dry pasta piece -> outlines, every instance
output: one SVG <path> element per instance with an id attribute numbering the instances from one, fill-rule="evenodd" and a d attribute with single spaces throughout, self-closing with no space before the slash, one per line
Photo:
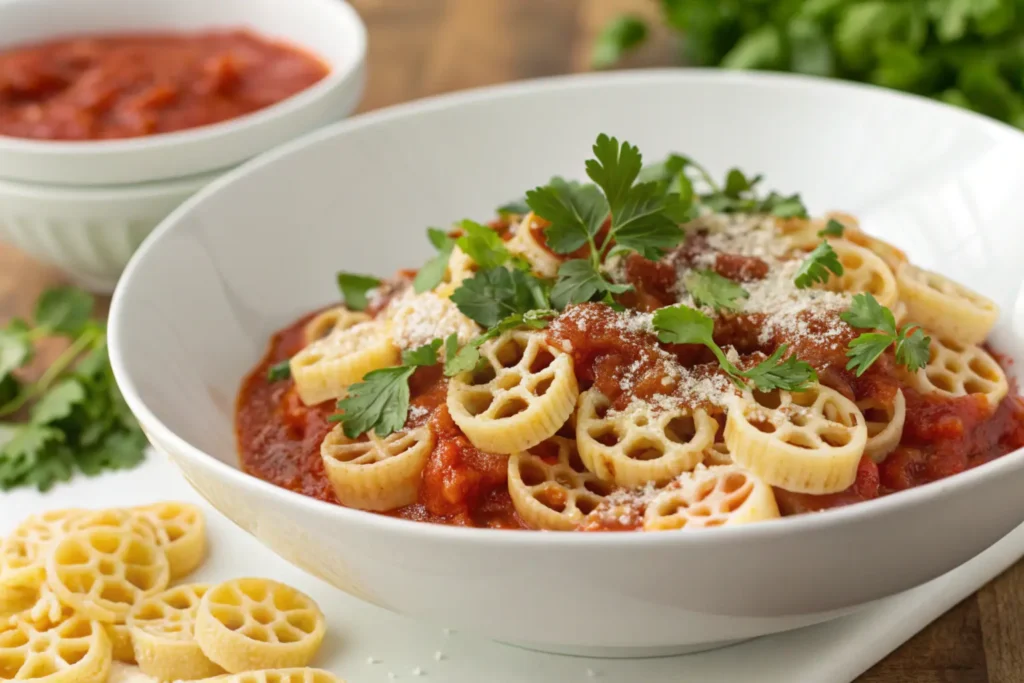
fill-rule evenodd
<path id="1" fill-rule="evenodd" d="M 0 680 L 15 680 L 39 683 L 105 683 L 111 667 L 111 646 L 105 631 L 98 622 L 89 620 L 66 609 L 56 621 L 34 621 L 25 614 L 19 615 L 0 625 Z"/>
<path id="2" fill-rule="evenodd" d="M 323 311 L 312 318 L 303 328 L 304 336 L 307 345 L 315 342 L 335 332 L 342 331 L 360 323 L 371 320 L 370 316 L 361 312 L 351 311 L 343 306 L 336 306 Z"/>
<path id="3" fill-rule="evenodd" d="M 1009 386 L 1006 375 L 996 360 L 980 347 L 949 340 L 932 337 L 929 350 L 930 356 L 928 363 L 916 372 L 907 376 L 908 383 L 921 393 L 932 393 L 950 397 L 965 396 L 969 394 L 984 394 L 993 410 L 1008 393 Z"/>
<path id="4" fill-rule="evenodd" d="M 529 263 L 533 272 L 543 277 L 554 278 L 562 262 L 560 258 L 553 254 L 538 240 L 535 229 L 544 229 L 548 222 L 538 217 L 531 211 L 522 220 L 517 227 L 514 236 L 508 241 L 506 246 L 510 252 L 523 258 Z"/>
<path id="5" fill-rule="evenodd" d="M 859 400 L 855 403 L 864 416 L 868 435 L 864 453 L 877 463 L 883 462 L 888 454 L 898 446 L 902 435 L 906 414 L 906 403 L 902 390 L 897 390 L 892 402 L 887 404 L 875 398 L 868 397 Z"/>
<path id="6" fill-rule="evenodd" d="M 390 335 L 398 346 L 408 349 L 416 348 L 429 343 L 436 338 L 444 339 L 454 333 L 461 343 L 466 343 L 480 334 L 481 330 L 477 324 L 460 311 L 456 304 L 445 296 L 434 292 L 425 292 L 421 294 L 413 294 L 409 294 L 398 299 L 387 309 L 387 317 L 390 323 Z"/>
<path id="7" fill-rule="evenodd" d="M 771 486 L 735 465 L 704 467 L 680 475 L 673 487 L 664 489 L 646 506 L 643 525 L 645 531 L 656 531 L 710 527 L 741 524 L 776 518 L 780 516 Z"/>
<path id="8" fill-rule="evenodd" d="M 730 409 L 726 423 L 725 440 L 736 463 L 771 485 L 795 492 L 821 494 L 839 492 L 853 484 L 859 462 L 867 443 L 867 430 L 863 416 L 855 404 L 834 390 L 814 383 L 802 392 L 773 391 L 768 393 L 746 392 Z"/>
<path id="9" fill-rule="evenodd" d="M 289 668 L 287 669 L 273 669 L 257 671 L 251 671 L 235 674 L 230 674 L 201 680 L 193 683 L 346 683 L 333 674 L 324 670 L 308 668 Z"/>
<path id="10" fill-rule="evenodd" d="M 76 516 L 68 521 L 66 528 L 68 533 L 87 529 L 102 528 L 123 529 L 153 542 L 157 540 L 155 529 L 148 521 L 138 518 L 128 510 L 116 508 L 84 511 L 81 515 Z"/>
<path id="11" fill-rule="evenodd" d="M 897 302 L 898 290 L 896 280 L 891 270 L 881 258 L 867 249 L 842 239 L 833 239 L 828 241 L 836 252 L 843 267 L 843 274 L 839 276 L 833 275 L 823 286 L 831 291 L 853 294 L 865 292 L 872 294 L 881 305 L 891 307 Z"/>
<path id="12" fill-rule="evenodd" d="M 205 521 L 202 511 L 198 506 L 182 502 L 166 501 L 160 503 L 132 508 L 130 512 L 154 529 L 156 542 L 165 552 L 169 566 L 171 581 L 184 577 L 196 569 L 204 560 L 206 552 Z"/>
<path id="13" fill-rule="evenodd" d="M 45 570 L 43 566 L 36 565 L 12 572 L 10 576 L 0 584 L 0 621 L 6 617 L 26 610 L 30 610 L 39 603 L 41 590 L 45 584 Z"/>
<path id="14" fill-rule="evenodd" d="M 196 619 L 195 638 L 208 658 L 231 673 L 261 669 L 305 666 L 315 654 L 325 634 L 325 620 L 317 605 L 306 595 L 286 585 L 266 579 L 244 578 L 222 583 L 208 590 L 202 599 Z"/>
<path id="15" fill-rule="evenodd" d="M 169 569 L 165 553 L 155 543 L 123 529 L 105 528 L 93 528 L 67 534 L 54 545 L 47 561 L 47 582 L 60 601 L 88 618 L 111 624 L 123 624 L 130 608 L 138 600 L 161 591 L 168 585 Z"/>
<path id="16" fill-rule="evenodd" d="M 906 306 L 910 320 L 923 326 L 926 330 L 946 339 L 955 339 L 965 344 L 979 344 L 987 337 L 998 317 L 998 307 L 993 301 L 942 275 L 918 268 L 908 263 L 901 266 L 896 275 L 901 299 Z"/>
<path id="17" fill-rule="evenodd" d="M 195 624 L 201 599 L 210 588 L 209 584 L 188 584 L 174 587 L 139 601 L 130 611 L 127 622 L 134 648 L 135 657 L 142 672 L 161 680 L 190 680 L 213 676 L 223 673 L 223 669 L 209 660 L 194 639 Z"/>
<path id="18" fill-rule="evenodd" d="M 31 515 L 15 528 L 0 544 L 0 593 L 5 585 L 24 586 L 26 581 L 31 582 L 31 576 L 26 577 L 24 573 L 32 574 L 39 567 L 44 566 L 47 552 L 54 542 L 63 536 L 67 529 L 67 522 L 87 512 L 79 509 L 67 509 L 50 511 L 36 515 Z"/>
<path id="19" fill-rule="evenodd" d="M 614 488 L 587 470 L 578 455 L 575 440 L 554 436 L 529 450 L 511 455 L 508 464 L 508 489 L 516 511 L 530 528 L 567 531 L 576 528 L 584 516 L 592 512 Z"/>
<path id="20" fill-rule="evenodd" d="M 581 458 L 588 469 L 601 478 L 625 487 L 643 486 L 649 482 L 664 483 L 693 468 L 703 460 L 705 450 L 713 444 L 719 424 L 703 409 L 694 410 L 682 405 L 669 409 L 656 408 L 642 401 L 634 401 L 624 411 L 609 412 L 609 401 L 594 388 L 580 395 L 577 416 L 577 445 Z"/>
<path id="21" fill-rule="evenodd" d="M 308 406 L 344 396 L 348 386 L 361 380 L 365 374 L 373 370 L 398 364 L 400 352 L 392 340 L 386 322 L 378 320 L 371 320 L 334 333 L 307 346 L 290 359 L 290 369 L 300 399 Z"/>
<path id="22" fill-rule="evenodd" d="M 363 439 L 348 439 L 339 424 L 328 433 L 321 445 L 321 455 L 326 473 L 339 500 L 344 506 L 367 510 L 384 511 L 414 503 L 417 498 L 421 473 L 433 448 L 435 439 L 433 432 L 425 426 L 411 430 L 401 430 L 382 438 L 371 432 Z"/>
<path id="23" fill-rule="evenodd" d="M 477 448 L 494 453 L 509 454 L 528 449 L 555 434 L 572 414 L 579 392 L 571 356 L 549 343 L 542 334 L 516 329 L 484 343 L 479 349 L 483 362 L 480 368 L 462 373 L 450 379 L 447 396 L 447 406 L 454 421 Z"/>

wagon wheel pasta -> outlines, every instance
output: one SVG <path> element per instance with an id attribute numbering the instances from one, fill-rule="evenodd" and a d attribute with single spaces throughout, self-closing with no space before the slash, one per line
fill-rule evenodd
<path id="1" fill-rule="evenodd" d="M 290 359 L 290 370 L 300 399 L 308 406 L 344 396 L 349 385 L 360 381 L 365 374 L 373 370 L 398 364 L 400 351 L 393 341 L 384 322 L 373 319 L 336 332 L 307 346 Z"/>
<path id="2" fill-rule="evenodd" d="M 153 528 L 156 542 L 163 550 L 167 557 L 171 581 L 187 576 L 204 561 L 206 551 L 205 522 L 202 511 L 195 505 L 171 501 L 132 508 L 130 512 Z"/>
<path id="3" fill-rule="evenodd" d="M 101 624 L 66 610 L 57 621 L 33 621 L 24 614 L 13 617 L 7 623 L 0 623 L 0 680 L 35 681 L 39 683 L 105 683 L 110 670 L 111 660 L 111 645 Z"/>
<path id="4" fill-rule="evenodd" d="M 508 460 L 508 489 L 517 512 L 527 525 L 535 529 L 570 530 L 576 528 L 582 518 L 594 510 L 614 488 L 587 470 L 580 459 L 573 440 L 554 436 L 530 450 L 514 454 Z"/>
<path id="5" fill-rule="evenodd" d="M 881 258 L 870 251 L 845 240 L 833 239 L 830 243 L 838 256 L 843 268 L 843 274 L 839 276 L 833 275 L 825 285 L 829 290 L 854 294 L 864 292 L 871 293 L 882 306 L 889 307 L 895 304 L 899 294 L 895 277 L 891 270 Z"/>
<path id="6" fill-rule="evenodd" d="M 196 619 L 195 639 L 209 659 L 231 673 L 271 668 L 301 667 L 307 664 L 319 647 L 325 632 L 324 617 L 314 602 L 304 594 L 288 586 L 269 580 L 249 578 L 232 580 L 218 585 L 207 591 L 202 599 Z"/>
<path id="7" fill-rule="evenodd" d="M 909 319 L 942 338 L 954 339 L 963 344 L 979 344 L 987 337 L 998 317 L 998 308 L 993 301 L 944 276 L 904 263 L 896 273 L 901 298 L 907 307 Z"/>
<path id="8" fill-rule="evenodd" d="M 195 683 L 345 683 L 333 674 L 324 670 L 307 668 L 287 668 L 245 672 L 237 674 L 230 674 L 207 679 Z"/>
<path id="9" fill-rule="evenodd" d="M 443 296 L 449 296 L 462 282 L 471 277 L 479 270 L 478 266 L 472 258 L 461 249 L 456 246 L 450 255 L 445 275 L 441 284 L 436 288 L 436 292 Z"/>
<path id="10" fill-rule="evenodd" d="M 779 517 L 779 512 L 771 486 L 758 479 L 748 472 L 736 466 L 718 466 L 709 468 L 702 467 L 682 475 L 677 480 L 678 487 L 667 488 L 648 503 L 644 515 L 643 529 L 650 531 L 711 527 L 746 523 Z"/>
<path id="11" fill-rule="evenodd" d="M 982 394 L 993 408 L 1007 395 L 1009 386 L 1004 372 L 994 358 L 978 346 L 966 345 L 946 339 L 937 339 L 932 337 L 929 362 L 907 378 L 912 386 L 920 392 L 952 397 Z"/>
<path id="12" fill-rule="evenodd" d="M 724 441 L 718 441 L 705 449 L 703 456 L 703 464 L 709 467 L 729 465 L 733 464 L 733 459 L 728 447 Z"/>
<path id="13" fill-rule="evenodd" d="M 545 224 L 547 223 L 530 212 L 522 220 L 517 226 L 515 234 L 509 241 L 507 245 L 509 251 L 525 259 L 530 265 L 532 270 L 539 275 L 549 278 L 555 277 L 562 262 L 560 258 L 551 253 L 538 239 L 534 229 L 536 224 Z"/>
<path id="14" fill-rule="evenodd" d="M 685 471 L 691 470 L 703 460 L 705 450 L 711 446 L 719 424 L 703 410 L 691 410 L 684 406 L 666 409 L 656 409 L 646 403 L 634 402 L 624 411 L 611 412 L 606 398 L 592 388 L 581 395 L 577 415 L 577 442 L 581 458 L 588 469 L 604 479 L 625 487 L 642 486 L 648 482 L 663 483 Z"/>
<path id="15" fill-rule="evenodd" d="M 130 511 L 116 508 L 84 511 L 67 521 L 66 528 L 67 533 L 90 529 L 105 528 L 125 530 L 152 542 L 157 542 L 156 532 L 153 526 L 146 520 L 134 515 Z"/>
<path id="16" fill-rule="evenodd" d="M 523 331 L 511 331 L 484 343 L 479 349 L 484 362 L 482 368 L 461 373 L 450 380 L 446 400 L 448 409 L 454 421 L 476 447 L 493 453 L 508 454 L 527 449 L 555 434 L 572 413 L 579 391 L 571 357 L 560 349 L 548 343 L 542 336 Z"/>
<path id="17" fill-rule="evenodd" d="M 213 676 L 223 673 L 223 669 L 208 659 L 194 638 L 195 623 L 201 599 L 210 588 L 209 584 L 188 584 L 175 587 L 143 599 L 136 603 L 129 614 L 127 622 L 134 648 L 135 658 L 143 672 L 161 680 L 190 680 Z"/>
<path id="18" fill-rule="evenodd" d="M 796 492 L 819 494 L 838 492 L 849 487 L 854 481 L 858 464 L 867 442 L 867 430 L 863 416 L 855 404 L 834 390 L 820 385 L 813 385 L 808 390 L 800 392 L 774 391 L 767 394 L 748 392 L 731 408 L 726 422 L 725 439 L 736 464 L 747 469 L 770 485 Z"/>
<path id="19" fill-rule="evenodd" d="M 429 292 L 414 294 L 410 293 L 394 301 L 388 308 L 389 334 L 401 348 L 415 348 L 428 343 L 435 337 L 445 338 L 454 333 L 461 343 L 466 343 L 480 333 L 480 327 L 461 312 L 453 301 L 439 293 Z"/>
<path id="20" fill-rule="evenodd" d="M 864 453 L 877 463 L 881 463 L 890 452 L 899 444 L 903 431 L 906 415 L 906 402 L 902 390 L 897 390 L 891 403 L 884 403 L 875 397 L 867 397 L 859 400 L 855 403 L 864 416 L 868 435 Z"/>
<path id="21" fill-rule="evenodd" d="M 24 585 L 24 579 L 18 576 L 24 569 L 31 573 L 44 564 L 46 553 L 50 546 L 65 533 L 68 521 L 86 512 L 72 509 L 70 510 L 56 510 L 29 517 L 16 527 L 0 544 L 0 593 L 6 584 Z"/>
<path id="22" fill-rule="evenodd" d="M 400 431 L 382 438 L 373 433 L 368 434 L 365 440 L 347 439 L 340 425 L 330 431 L 321 446 L 321 455 L 326 473 L 340 502 L 347 506 L 369 510 L 389 510 L 416 502 L 421 473 L 435 442 L 434 433 L 427 427 Z"/>
<path id="23" fill-rule="evenodd" d="M 94 528 L 68 534 L 55 544 L 47 561 L 47 582 L 59 600 L 84 616 L 106 623 L 123 624 L 129 610 L 137 600 L 165 589 L 169 580 L 169 568 L 166 555 L 156 544 L 125 530 L 106 528 Z"/>
<path id="24" fill-rule="evenodd" d="M 316 315 L 306 324 L 303 331 L 306 344 L 311 344 L 333 333 L 345 330 L 357 324 L 369 321 L 371 316 L 361 312 L 351 311 L 343 306 L 335 306 Z"/>

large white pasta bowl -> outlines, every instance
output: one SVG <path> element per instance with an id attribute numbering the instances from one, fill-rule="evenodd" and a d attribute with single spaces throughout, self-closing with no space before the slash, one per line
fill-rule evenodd
<path id="1" fill-rule="evenodd" d="M 843 209 L 859 216 L 865 228 L 904 248 L 919 264 L 941 270 L 998 300 L 1004 311 L 993 345 L 1011 357 L 1024 358 L 1020 263 L 1024 262 L 1024 243 L 1014 232 L 1024 219 L 1017 183 L 1024 174 L 1024 135 L 980 116 L 889 91 L 796 77 L 689 70 L 571 77 L 494 88 L 419 102 L 349 120 L 256 159 L 201 192 L 164 222 L 133 258 L 114 297 L 109 333 L 114 371 L 127 400 L 157 447 L 171 456 L 192 484 L 221 511 L 286 559 L 344 590 L 411 617 L 552 651 L 629 655 L 696 649 L 827 620 L 935 578 L 971 558 L 1024 521 L 1024 455 L 1017 453 L 940 482 L 852 507 L 742 527 L 666 533 L 553 533 L 474 530 L 410 522 L 321 503 L 246 475 L 237 466 L 233 414 L 240 378 L 262 355 L 269 335 L 308 310 L 337 299 L 332 276 L 338 268 L 386 275 L 430 255 L 423 228 L 465 217 L 487 218 L 498 205 L 556 174 L 579 178 L 595 134 L 606 131 L 637 144 L 650 160 L 677 149 L 705 162 L 717 175 L 731 165 L 766 173 L 769 186 L 801 192 L 813 211 Z"/>

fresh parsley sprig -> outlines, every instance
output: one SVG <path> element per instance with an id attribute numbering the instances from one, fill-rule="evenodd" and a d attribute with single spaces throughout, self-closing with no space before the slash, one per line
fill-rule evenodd
<path id="1" fill-rule="evenodd" d="M 816 234 L 820 237 L 835 237 L 839 238 L 843 237 L 845 230 L 845 225 L 834 219 L 829 219 L 824 228 Z"/>
<path id="2" fill-rule="evenodd" d="M 815 370 L 807 363 L 792 356 L 783 361 L 782 357 L 788 349 L 786 345 L 782 345 L 769 357 L 757 365 L 747 370 L 741 370 L 734 365 L 713 339 L 714 320 L 698 310 L 682 305 L 660 308 L 654 313 L 653 324 L 661 342 L 675 344 L 702 344 L 712 352 L 725 372 L 738 387 L 747 388 L 751 386 L 760 391 L 779 389 L 790 391 L 801 391 L 818 378 Z"/>
<path id="3" fill-rule="evenodd" d="M 92 297 L 79 289 L 68 287 L 48 290 L 38 299 L 32 323 L 16 318 L 0 329 L 0 421 L 0 445 L 0 491 L 27 484 L 46 491 L 57 482 L 69 480 L 76 468 L 91 476 L 105 469 L 119 469 L 133 466 L 142 460 L 147 441 L 116 386 L 107 353 L 105 327 L 93 315 L 94 302 Z M 31 363 L 36 343 L 54 338 L 66 340 L 68 345 L 35 381 L 27 381 L 14 374 Z"/>
<path id="4" fill-rule="evenodd" d="M 691 217 L 689 200 L 669 189 L 669 184 L 658 180 L 637 183 L 642 169 L 642 157 L 636 146 L 601 133 L 593 146 L 594 158 L 586 161 L 586 172 L 594 184 L 579 184 L 556 179 L 527 193 L 525 202 L 535 214 L 549 222 L 546 235 L 548 246 L 557 253 L 567 254 L 588 246 L 588 258 L 567 260 L 560 267 L 552 294 L 552 304 L 558 308 L 629 291 L 629 286 L 612 283 L 602 271 L 602 264 L 614 246 L 617 253 L 633 251 L 648 259 L 659 259 L 664 251 L 679 244 L 685 236 L 679 225 Z"/>
<path id="5" fill-rule="evenodd" d="M 437 365 L 437 354 L 443 343 L 441 339 L 434 339 L 428 344 L 403 352 L 401 365 L 372 371 L 366 374 L 361 381 L 349 387 L 347 397 L 336 402 L 339 413 L 327 417 L 330 422 L 340 422 L 345 435 L 349 438 L 355 438 L 372 430 L 379 436 L 384 437 L 402 428 L 407 420 L 410 400 L 410 392 L 408 381 L 418 367 Z"/>
<path id="6" fill-rule="evenodd" d="M 425 263 L 418 271 L 413 282 L 414 292 L 422 293 L 433 289 L 443 281 L 449 263 L 450 257 L 456 245 L 456 240 L 448 235 L 445 231 L 437 228 L 428 228 L 427 232 L 429 240 L 438 252 L 436 256 Z"/>
<path id="7" fill-rule="evenodd" d="M 740 309 L 742 305 L 742 300 L 749 297 L 749 292 L 737 283 L 711 270 L 692 270 L 684 276 L 683 281 L 686 288 L 698 305 L 709 307 L 716 311 L 735 311 Z"/>
<path id="8" fill-rule="evenodd" d="M 800 266 L 794 278 L 794 282 L 799 289 L 807 288 L 817 283 L 824 283 L 828 281 L 832 274 L 839 276 L 843 275 L 844 269 L 837 254 L 828 242 L 821 242 L 807 257 Z"/>
<path id="9" fill-rule="evenodd" d="M 462 372 L 474 369 L 480 362 L 479 348 L 484 342 L 497 337 L 507 331 L 520 328 L 535 329 L 542 329 L 548 326 L 551 318 L 557 316 L 558 312 L 553 310 L 539 309 L 529 311 L 523 314 L 513 314 L 500 321 L 484 333 L 476 337 L 465 345 L 459 348 L 457 335 L 453 333 L 444 341 L 445 355 L 445 365 L 444 374 L 450 378 Z"/>
<path id="10" fill-rule="evenodd" d="M 346 307 L 354 311 L 364 311 L 368 306 L 368 292 L 381 286 L 381 280 L 373 276 L 342 272 L 338 272 L 336 278 L 338 287 Z"/>
<path id="11" fill-rule="evenodd" d="M 869 329 L 877 331 L 862 334 L 850 342 L 847 354 L 849 360 L 846 367 L 860 377 L 891 346 L 895 345 L 895 355 L 897 363 L 904 366 L 912 373 L 928 363 L 930 356 L 930 337 L 926 336 L 920 326 L 908 324 L 898 329 L 893 311 L 881 305 L 870 292 L 854 295 L 850 308 L 841 314 L 841 319 L 857 329 Z"/>

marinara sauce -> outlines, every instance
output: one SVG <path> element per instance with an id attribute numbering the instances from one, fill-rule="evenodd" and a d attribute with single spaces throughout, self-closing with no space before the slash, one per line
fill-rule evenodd
<path id="1" fill-rule="evenodd" d="M 141 33 L 63 38 L 0 52 L 0 135 L 43 140 L 95 140 L 134 137 L 185 130 L 228 120 L 268 107 L 312 86 L 327 75 L 328 67 L 314 56 L 292 46 L 264 38 L 242 29 L 197 33 Z"/>

